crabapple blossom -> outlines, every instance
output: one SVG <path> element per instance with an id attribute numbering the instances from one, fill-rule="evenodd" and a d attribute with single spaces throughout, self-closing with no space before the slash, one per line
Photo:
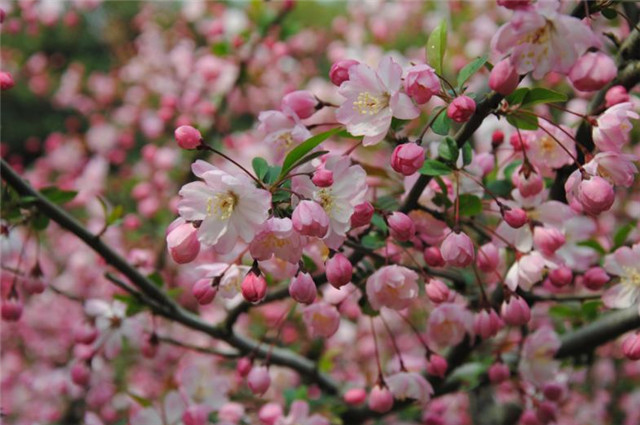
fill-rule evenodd
<path id="1" fill-rule="evenodd" d="M 312 182 L 317 186 L 322 188 L 331 186 L 333 183 L 333 175 L 332 171 L 322 168 L 318 168 L 314 173 L 312 178 Z"/>
<path id="2" fill-rule="evenodd" d="M 562 266 L 550 271 L 549 275 L 549 279 L 554 286 L 561 287 L 567 285 L 571 283 L 573 279 L 573 274 L 570 268 L 565 266 Z"/>
<path id="3" fill-rule="evenodd" d="M 418 277 L 417 273 L 405 267 L 394 265 L 382 267 L 368 278 L 366 284 L 366 294 L 372 309 L 379 310 L 382 306 L 397 310 L 401 310 L 407 307 L 413 299 L 417 298 L 418 292 L 418 287 L 417 283 Z"/>
<path id="4" fill-rule="evenodd" d="M 473 322 L 473 318 L 470 312 L 464 307 L 457 304 L 449 303 L 444 303 L 438 305 L 430 314 L 427 324 L 427 333 L 429 340 L 442 347 L 449 346 L 457 344 L 463 340 L 464 336 L 472 330 Z"/>
<path id="5" fill-rule="evenodd" d="M 292 116 L 280 111 L 271 110 L 261 112 L 258 117 L 260 124 L 258 128 L 260 132 L 264 135 L 264 143 L 272 147 L 275 151 L 278 158 L 282 157 L 298 145 L 312 136 L 308 130 L 299 120 L 297 115 Z"/>
<path id="6" fill-rule="evenodd" d="M 428 298 L 433 302 L 437 304 L 445 302 L 450 298 L 451 292 L 447 285 L 440 280 L 436 279 L 429 279 L 425 286 L 425 291 Z"/>
<path id="7" fill-rule="evenodd" d="M 634 105 L 630 102 L 623 102 L 610 107 L 603 112 L 597 119 L 592 132 L 593 140 L 596 146 L 602 151 L 621 152 L 623 146 L 629 142 L 632 126 L 631 119 L 639 119 L 640 115 L 634 111 Z"/>
<path id="8" fill-rule="evenodd" d="M 353 388 L 346 391 L 343 397 L 346 403 L 353 405 L 357 405 L 362 403 L 366 400 L 367 396 L 366 391 L 362 388 Z"/>
<path id="9" fill-rule="evenodd" d="M 569 72 L 568 77 L 574 87 L 579 90 L 584 91 L 592 91 L 599 90 L 615 78 L 617 71 L 617 67 L 614 61 L 606 54 L 599 52 L 588 52 L 578 59 Z"/>
<path id="10" fill-rule="evenodd" d="M 602 288 L 610 279 L 609 275 L 600 267 L 592 267 L 584 273 L 582 281 L 585 286 L 589 289 L 594 290 L 598 290 Z"/>
<path id="11" fill-rule="evenodd" d="M 615 199 L 615 194 L 613 186 L 606 180 L 598 176 L 593 176 L 588 179 L 583 180 L 578 185 L 576 198 L 579 202 L 585 212 L 593 215 L 597 215 L 610 209 Z"/>
<path id="12" fill-rule="evenodd" d="M 485 339 L 495 336 L 501 329 L 504 325 L 503 321 L 498 315 L 495 310 L 491 309 L 488 310 L 484 309 L 477 313 L 474 319 L 474 333 Z"/>
<path id="13" fill-rule="evenodd" d="M 442 257 L 447 264 L 456 267 L 466 267 L 474 260 L 475 256 L 473 243 L 469 237 L 463 232 L 457 232 L 453 231 L 445 238 L 440 247 Z"/>
<path id="14" fill-rule="evenodd" d="M 316 286 L 311 276 L 307 273 L 300 273 L 292 278 L 289 287 L 289 293 L 294 300 L 304 304 L 312 304 L 316 298 L 317 294 Z"/>
<path id="15" fill-rule="evenodd" d="M 189 150 L 194 149 L 201 145 L 202 141 L 202 136 L 200 132 L 195 127 L 184 125 L 177 128 L 174 133 L 174 136 L 178 144 L 181 148 Z"/>
<path id="16" fill-rule="evenodd" d="M 289 414 L 285 417 L 280 417 L 275 421 L 274 425 L 329 425 L 329 422 L 326 418 L 319 414 L 310 415 L 310 410 L 308 402 L 297 400 L 290 405 Z"/>
<path id="17" fill-rule="evenodd" d="M 292 215 L 293 228 L 302 235 L 322 238 L 326 235 L 329 228 L 329 217 L 321 205 L 316 202 L 307 200 L 303 200 L 298 205 L 293 212 Z"/>
<path id="18" fill-rule="evenodd" d="M 191 223 L 186 222 L 183 218 L 179 217 L 171 223 L 167 229 L 167 247 L 174 261 L 179 264 L 184 264 L 193 261 L 198 255 L 200 251 L 200 243 L 198 239 L 197 230 Z"/>
<path id="19" fill-rule="evenodd" d="M 427 367 L 427 372 L 431 375 L 439 377 L 443 379 L 448 369 L 448 364 L 447 360 L 443 357 L 439 355 L 435 354 L 431 354 L 429 357 L 429 361 Z"/>
<path id="20" fill-rule="evenodd" d="M 504 59 L 494 65 L 494 66 L 490 73 L 489 80 L 489 87 L 493 90 L 505 96 L 513 92 L 517 87 L 519 83 L 519 75 L 509 59 Z"/>
<path id="21" fill-rule="evenodd" d="M 608 273 L 620 277 L 619 283 L 606 290 L 602 297 L 604 304 L 610 308 L 625 308 L 637 305 L 640 310 L 640 243 L 636 243 L 631 247 L 624 246 L 619 248 L 612 254 L 607 255 L 605 258 L 604 268 Z"/>
<path id="22" fill-rule="evenodd" d="M 462 95 L 457 97 L 451 102 L 447 108 L 447 116 L 457 123 L 462 123 L 468 121 L 474 113 L 476 108 L 476 104 L 474 100 L 467 96 Z"/>
<path id="23" fill-rule="evenodd" d="M 625 356 L 632 360 L 640 360 L 640 336 L 637 332 L 626 337 L 623 342 L 622 347 L 623 352 Z"/>
<path id="24" fill-rule="evenodd" d="M 424 151 L 421 147 L 414 143 L 405 143 L 397 146 L 392 154 L 391 161 L 392 168 L 397 172 L 406 176 L 413 174 L 421 168 L 425 160 Z"/>
<path id="25" fill-rule="evenodd" d="M 392 394 L 394 399 L 401 401 L 408 399 L 417 401 L 422 404 L 427 403 L 430 399 L 434 391 L 431 385 L 421 374 L 413 372 L 400 372 L 387 377 L 386 381 L 388 388 Z"/>
<path id="26" fill-rule="evenodd" d="M 296 230 L 295 222 L 288 218 L 279 218 L 271 217 L 261 226 L 250 245 L 250 253 L 253 258 L 260 261 L 268 260 L 273 256 L 293 264 L 301 260 L 302 250 L 306 241 Z"/>
<path id="27" fill-rule="evenodd" d="M 405 91 L 417 104 L 421 105 L 426 103 L 435 95 L 440 91 L 440 81 L 433 68 L 424 64 L 418 64 L 407 69 L 404 81 L 404 85 Z"/>
<path id="28" fill-rule="evenodd" d="M 289 93 L 282 98 L 281 107 L 282 111 L 290 111 L 296 115 L 301 119 L 309 118 L 316 110 L 318 103 L 317 98 L 309 92 L 304 90 L 300 90 Z"/>
<path id="29" fill-rule="evenodd" d="M 519 373 L 529 381 L 539 386 L 555 378 L 559 366 L 559 362 L 553 358 L 560 346 L 560 341 L 556 333 L 550 327 L 542 327 L 537 330 L 525 341 L 522 351 L 522 357 L 519 364 Z"/>
<path id="30" fill-rule="evenodd" d="M 503 382 L 510 378 L 510 371 L 508 366 L 501 362 L 496 362 L 489 367 L 488 374 L 490 381 L 494 384 L 498 384 Z"/>
<path id="31" fill-rule="evenodd" d="M 394 212 L 389 216 L 387 218 L 387 222 L 390 231 L 390 235 L 394 238 L 399 241 L 408 241 L 414 236 L 415 232 L 415 226 L 411 218 L 405 214 L 400 212 Z"/>
<path id="32" fill-rule="evenodd" d="M 364 202 L 359 204 L 354 207 L 354 211 L 350 219 L 351 225 L 353 227 L 359 227 L 368 225 L 370 223 L 375 211 L 373 206 L 368 202 Z"/>
<path id="33" fill-rule="evenodd" d="M 304 321 L 311 336 L 328 338 L 335 334 L 340 324 L 340 315 L 335 307 L 324 302 L 317 302 L 304 308 L 302 315 Z"/>
<path id="34" fill-rule="evenodd" d="M 205 278 L 196 281 L 192 288 L 192 293 L 197 300 L 200 305 L 207 305 L 213 301 L 217 293 L 218 289 L 217 285 L 214 285 L 211 279 Z"/>
<path id="35" fill-rule="evenodd" d="M 375 385 L 371 390 L 369 394 L 369 400 L 368 404 L 369 408 L 375 412 L 380 413 L 384 413 L 388 411 L 393 407 L 394 401 L 393 395 L 389 389 L 385 386 Z"/>
<path id="36" fill-rule="evenodd" d="M 505 221 L 510 226 L 514 228 L 519 228 L 525 225 L 528 220 L 527 216 L 526 211 L 520 208 L 511 208 L 509 209 L 505 209 L 502 214 Z"/>
<path id="37" fill-rule="evenodd" d="M 11 89 L 15 84 L 13 77 L 10 72 L 1 71 L 0 74 L 0 90 L 5 91 Z"/>
<path id="38" fill-rule="evenodd" d="M 258 413 L 258 417 L 263 425 L 274 425 L 277 420 L 282 417 L 284 412 L 280 404 L 274 403 L 267 403 L 261 407 Z"/>
<path id="39" fill-rule="evenodd" d="M 336 62 L 332 65 L 329 73 L 329 77 L 332 83 L 337 86 L 340 87 L 342 83 L 349 80 L 349 70 L 352 66 L 360 64 L 357 60 L 349 59 L 345 60 L 341 60 Z"/>
<path id="40" fill-rule="evenodd" d="M 526 301 L 522 298 L 516 295 L 512 295 L 507 300 L 503 301 L 501 308 L 501 316 L 505 323 L 512 326 L 518 326 L 526 324 L 531 318 L 531 311 Z"/>
<path id="41" fill-rule="evenodd" d="M 254 366 L 249 373 L 247 377 L 247 383 L 251 391 L 255 394 L 259 396 L 263 395 L 269 388 L 271 384 L 271 380 L 269 372 L 267 366 Z"/>
<path id="42" fill-rule="evenodd" d="M 267 283 L 263 276 L 255 273 L 251 270 L 244 278 L 241 285 L 242 294 L 245 300 L 251 303 L 258 303 L 263 300 L 266 294 L 267 288 Z"/>
<path id="43" fill-rule="evenodd" d="M 425 262 L 431 267 L 441 267 L 445 265 L 445 261 L 442 256 L 441 250 L 437 247 L 433 246 L 432 247 L 428 247 L 424 250 L 423 255 Z"/>
<path id="44" fill-rule="evenodd" d="M 490 272 L 496 269 L 498 265 L 500 260 L 499 255 L 499 251 L 495 244 L 489 242 L 479 247 L 478 252 L 476 259 L 476 264 L 481 271 L 486 272 Z"/>
<path id="45" fill-rule="evenodd" d="M 628 102 L 630 98 L 628 92 L 624 86 L 618 85 L 610 87 L 607 91 L 605 95 L 605 106 L 608 108 L 620 103 Z"/>
<path id="46" fill-rule="evenodd" d="M 325 268 L 328 282 L 336 288 L 339 288 L 347 284 L 351 281 L 353 272 L 353 266 L 346 256 L 340 253 L 336 253 L 335 255 L 327 260 L 325 264 Z"/>

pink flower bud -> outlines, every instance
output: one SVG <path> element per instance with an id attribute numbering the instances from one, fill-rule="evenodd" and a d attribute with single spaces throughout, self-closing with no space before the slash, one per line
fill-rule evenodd
<path id="1" fill-rule="evenodd" d="M 81 386 L 85 386 L 89 383 L 90 377 L 90 370 L 88 366 L 85 362 L 81 361 L 82 362 L 77 362 L 73 364 L 70 371 L 71 377 L 73 382 L 77 385 Z"/>
<path id="2" fill-rule="evenodd" d="M 245 413 L 245 409 L 243 405 L 239 403 L 235 402 L 226 402 L 219 410 L 218 415 L 218 419 L 224 422 L 228 422 L 234 424 L 238 424 L 242 419 Z"/>
<path id="3" fill-rule="evenodd" d="M 489 242 L 482 246 L 478 249 L 478 253 L 476 257 L 476 263 L 479 269 L 484 272 L 490 272 L 496 269 L 499 263 L 499 250 L 493 243 Z"/>
<path id="4" fill-rule="evenodd" d="M 523 226 L 527 223 L 528 219 L 527 214 L 523 209 L 519 208 L 511 208 L 509 209 L 504 209 L 502 214 L 503 218 L 508 225 L 513 228 L 519 228 Z"/>
<path id="5" fill-rule="evenodd" d="M 302 200 L 297 206 L 293 212 L 292 219 L 294 229 L 303 235 L 322 238 L 326 235 L 329 228 L 329 217 L 320 204 L 309 200 Z"/>
<path id="6" fill-rule="evenodd" d="M 503 382 L 510 378 L 510 371 L 508 366 L 501 362 L 496 363 L 492 364 L 488 371 L 489 381 L 494 384 L 498 384 Z"/>
<path id="7" fill-rule="evenodd" d="M 268 370 L 267 366 L 257 366 L 253 367 L 247 377 L 247 382 L 250 389 L 253 393 L 257 395 L 261 395 L 265 393 L 269 388 L 271 383 L 271 379 Z"/>
<path id="8" fill-rule="evenodd" d="M 425 249 L 423 253 L 423 257 L 428 266 L 433 267 L 441 267 L 445 265 L 445 262 L 442 256 L 441 252 L 439 248 L 434 246 L 432 246 Z"/>
<path id="9" fill-rule="evenodd" d="M 182 416 L 182 420 L 184 423 L 184 425 L 206 425 L 209 423 L 208 420 L 209 414 L 211 409 L 208 406 L 204 405 L 195 404 L 188 407 L 184 412 Z"/>
<path id="10" fill-rule="evenodd" d="M 9 72 L 3 72 L 5 71 L 1 72 L 0 73 L 0 90 L 4 91 L 10 89 L 15 86 L 15 82 L 12 76 Z"/>
<path id="11" fill-rule="evenodd" d="M 606 108 L 610 108 L 610 107 L 620 103 L 628 102 L 630 99 L 628 92 L 624 86 L 619 85 L 615 85 L 608 89 L 605 96 L 605 104 Z"/>
<path id="12" fill-rule="evenodd" d="M 492 138 L 491 143 L 494 148 L 496 148 L 500 146 L 504 141 L 504 133 L 500 130 L 495 130 L 492 134 Z"/>
<path id="13" fill-rule="evenodd" d="M 525 9 L 529 7 L 529 6 L 532 2 L 532 0 L 497 0 L 497 4 L 511 10 Z"/>
<path id="14" fill-rule="evenodd" d="M 328 282 L 337 289 L 347 284 L 351 281 L 353 270 L 352 264 L 350 262 L 347 257 L 340 253 L 336 253 L 335 255 L 327 260 L 325 264 L 325 269 Z"/>
<path id="15" fill-rule="evenodd" d="M 510 59 L 508 58 L 502 60 L 496 64 L 490 73 L 489 82 L 489 87 L 498 93 L 506 96 L 512 93 L 517 87 L 519 83 L 519 77 L 517 72 Z"/>
<path id="16" fill-rule="evenodd" d="M 351 221 L 351 226 L 354 228 L 368 225 L 370 222 L 374 214 L 374 207 L 370 203 L 366 201 L 355 206 L 354 211 L 350 219 Z"/>
<path id="17" fill-rule="evenodd" d="M 428 283 L 425 286 L 425 291 L 427 296 L 432 302 L 437 304 L 442 303 L 448 300 L 451 293 L 450 290 L 445 283 L 437 279 L 429 279 Z"/>
<path id="18" fill-rule="evenodd" d="M 289 288 L 289 293 L 291 297 L 299 303 L 310 304 L 316 299 L 317 293 L 316 286 L 311 276 L 307 273 L 299 273 L 292 278 Z"/>
<path id="19" fill-rule="evenodd" d="M 543 387 L 543 394 L 545 398 L 551 401 L 559 401 L 562 397 L 564 392 L 564 388 L 561 384 L 554 382 L 548 382 Z"/>
<path id="20" fill-rule="evenodd" d="M 494 336 L 504 327 L 504 323 L 494 309 L 486 310 L 484 309 L 475 316 L 474 323 L 474 331 L 476 335 L 480 335 L 484 339 L 486 339 Z"/>
<path id="21" fill-rule="evenodd" d="M 23 306 L 20 300 L 16 297 L 11 297 L 2 301 L 1 310 L 0 308 L 2 319 L 5 321 L 18 321 L 22 314 L 23 310 Z"/>
<path id="22" fill-rule="evenodd" d="M 441 245 L 440 249 L 443 258 L 447 264 L 456 267 L 465 267 L 471 264 L 475 256 L 473 243 L 469 237 L 463 232 L 451 232 L 444 240 Z"/>
<path id="23" fill-rule="evenodd" d="M 258 416 L 259 420 L 261 421 L 263 425 L 274 425 L 278 419 L 283 416 L 283 409 L 279 404 L 275 403 L 267 403 L 259 409 Z"/>
<path id="24" fill-rule="evenodd" d="M 349 59 L 337 61 L 332 65 L 330 70 L 329 75 L 331 81 L 334 85 L 339 86 L 345 81 L 349 81 L 349 68 L 360 63 L 355 60 Z"/>
<path id="25" fill-rule="evenodd" d="M 597 176 L 593 176 L 587 180 L 582 180 L 578 187 L 577 198 L 586 213 L 593 215 L 597 215 L 604 211 L 608 210 L 613 204 L 615 200 L 615 194 L 613 186 L 608 181 L 601 177 Z"/>
<path id="26" fill-rule="evenodd" d="M 259 276 L 252 272 L 249 272 L 245 277 L 241 284 L 241 288 L 242 294 L 245 300 L 251 303 L 258 303 L 265 297 L 267 288 L 267 283 L 263 276 Z"/>
<path id="27" fill-rule="evenodd" d="M 243 357 L 238 360 L 238 361 L 236 365 L 236 369 L 238 373 L 241 377 L 247 377 L 250 372 L 253 366 L 253 361 L 247 357 Z"/>
<path id="28" fill-rule="evenodd" d="M 192 288 L 192 294 L 197 300 L 200 305 L 206 305 L 212 302 L 216 296 L 218 289 L 218 285 L 214 286 L 211 278 L 203 278 L 196 281 Z"/>
<path id="29" fill-rule="evenodd" d="M 198 130 L 191 126 L 187 125 L 184 125 L 177 128 L 174 133 L 174 136 L 178 144 L 181 148 L 189 150 L 198 148 L 197 147 L 201 144 L 202 138 L 201 134 Z"/>
<path id="30" fill-rule="evenodd" d="M 531 317 L 531 311 L 526 301 L 522 298 L 516 295 L 511 295 L 508 300 L 503 301 L 501 308 L 501 316 L 506 324 L 514 326 L 520 326 L 528 323 Z"/>
<path id="31" fill-rule="evenodd" d="M 592 267 L 584 273 L 582 283 L 583 281 L 584 286 L 591 290 L 595 291 L 601 289 L 610 279 L 609 275 L 605 271 L 605 270 L 599 267 Z"/>
<path id="32" fill-rule="evenodd" d="M 370 409 L 378 413 L 385 413 L 389 411 L 393 407 L 394 401 L 393 396 L 387 387 L 382 387 L 379 385 L 374 386 L 369 395 L 369 400 L 368 404 Z"/>
<path id="33" fill-rule="evenodd" d="M 572 84 L 577 90 L 584 91 L 594 91 L 599 90 L 615 78 L 618 72 L 617 67 L 612 58 L 605 54 L 600 52 L 588 52 L 577 60 L 569 72 L 568 77 Z"/>
<path id="34" fill-rule="evenodd" d="M 414 236 L 415 232 L 415 226 L 413 220 L 407 215 L 401 212 L 396 211 L 387 217 L 387 221 L 390 231 L 392 237 L 399 241 L 408 241 Z"/>
<path id="35" fill-rule="evenodd" d="M 74 342 L 78 344 L 90 344 L 98 337 L 98 332 L 96 328 L 87 323 L 82 323 L 73 328 L 73 334 Z"/>
<path id="36" fill-rule="evenodd" d="M 33 274 L 29 276 L 24 280 L 23 285 L 24 289 L 30 294 L 39 294 L 45 291 L 46 285 L 43 279 L 41 274 L 37 273 L 38 274 Z"/>
<path id="37" fill-rule="evenodd" d="M 562 287 L 567 285 L 571 283 L 573 279 L 573 275 L 572 271 L 569 267 L 565 266 L 561 266 L 549 272 L 549 279 L 552 284 L 557 287 Z"/>
<path id="38" fill-rule="evenodd" d="M 405 143 L 397 146 L 394 150 L 391 159 L 391 167 L 397 172 L 406 176 L 410 176 L 419 170 L 422 166 L 425 160 L 425 156 L 424 149 L 415 143 Z"/>
<path id="39" fill-rule="evenodd" d="M 512 175 L 512 181 L 524 198 L 536 195 L 542 191 L 544 187 L 544 182 L 540 174 L 535 172 L 530 172 L 528 178 L 524 173 L 521 168 L 519 172 Z"/>
<path id="40" fill-rule="evenodd" d="M 462 123 L 468 121 L 474 113 L 476 108 L 476 104 L 474 100 L 467 96 L 462 95 L 455 98 L 450 104 L 447 109 L 447 116 L 454 121 L 458 123 Z"/>
<path id="41" fill-rule="evenodd" d="M 535 411 L 531 410 L 527 410 L 521 415 L 519 424 L 524 425 L 541 425 L 540 421 L 538 419 Z"/>
<path id="42" fill-rule="evenodd" d="M 551 256 L 567 241 L 561 231 L 553 227 L 536 226 L 534 229 L 533 237 L 533 241 L 535 248 L 545 255 Z"/>
<path id="43" fill-rule="evenodd" d="M 556 404 L 550 401 L 545 400 L 539 403 L 537 407 L 536 416 L 539 421 L 543 424 L 547 424 L 555 421 L 557 413 L 557 409 Z"/>
<path id="44" fill-rule="evenodd" d="M 168 250 L 173 260 L 179 264 L 185 264 L 195 260 L 200 251 L 200 243 L 197 234 L 197 230 L 192 224 L 185 221 L 181 217 L 172 222 L 168 228 L 166 237 Z"/>
<path id="45" fill-rule="evenodd" d="M 331 186 L 333 183 L 333 172 L 324 168 L 318 168 L 315 172 L 312 178 L 312 182 L 318 187 L 322 188 Z"/>
<path id="46" fill-rule="evenodd" d="M 367 395 L 365 390 L 361 388 L 353 388 L 348 390 L 347 390 L 343 396 L 343 400 L 350 405 L 357 405 L 363 403 L 366 399 Z"/>
<path id="47" fill-rule="evenodd" d="M 289 110 L 294 112 L 300 119 L 306 119 L 315 113 L 318 104 L 318 100 L 311 92 L 304 90 L 300 90 L 298 91 L 294 91 L 284 96 L 281 103 L 281 108 L 285 113 Z"/>
<path id="48" fill-rule="evenodd" d="M 434 94 L 440 93 L 440 81 L 433 68 L 424 64 L 420 64 L 410 67 L 408 70 L 404 82 L 405 92 L 418 104 L 424 104 L 428 102 Z"/>
<path id="49" fill-rule="evenodd" d="M 625 356 L 631 360 L 635 361 L 640 359 L 640 334 L 635 333 L 626 337 L 622 345 L 622 349 Z"/>
<path id="50" fill-rule="evenodd" d="M 442 378 L 444 378 L 448 368 L 448 364 L 445 358 L 439 355 L 435 354 L 431 354 L 429 357 L 429 362 L 427 366 L 427 372 L 428 374 Z"/>

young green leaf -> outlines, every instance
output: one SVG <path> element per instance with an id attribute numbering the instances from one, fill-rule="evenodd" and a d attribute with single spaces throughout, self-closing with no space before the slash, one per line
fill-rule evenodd
<path id="1" fill-rule="evenodd" d="M 462 68 L 458 76 L 457 81 L 458 88 L 462 88 L 462 87 L 470 77 L 474 74 L 481 68 L 482 68 L 487 61 L 488 57 L 486 55 L 481 57 L 477 58 Z"/>
<path id="2" fill-rule="evenodd" d="M 459 211 L 460 215 L 465 216 L 472 216 L 480 214 L 482 211 L 482 202 L 480 198 L 474 195 L 468 194 L 462 194 L 459 198 Z"/>
<path id="3" fill-rule="evenodd" d="M 465 166 L 470 164 L 472 162 L 473 156 L 473 151 L 470 142 L 466 142 L 462 147 L 462 151 L 463 163 Z"/>
<path id="4" fill-rule="evenodd" d="M 568 97 L 564 94 L 560 93 L 544 88 L 537 87 L 529 90 L 526 94 L 522 102 L 522 106 L 533 106 L 539 104 L 561 102 L 566 102 Z"/>
<path id="5" fill-rule="evenodd" d="M 507 120 L 510 124 L 519 129 L 524 130 L 538 130 L 538 121 L 537 117 L 533 116 L 524 118 L 512 115 L 508 115 Z"/>
<path id="6" fill-rule="evenodd" d="M 443 20 L 433 31 L 428 38 L 426 50 L 428 62 L 436 71 L 438 74 L 442 75 L 443 71 L 443 62 L 447 41 L 447 26 L 446 21 Z"/>
<path id="7" fill-rule="evenodd" d="M 253 169 L 256 174 L 257 178 L 262 181 L 264 181 L 264 177 L 265 177 L 269 169 L 269 165 L 265 159 L 260 157 L 257 157 L 252 160 L 252 165 Z"/>
<path id="8" fill-rule="evenodd" d="M 297 146 L 290 152 L 286 156 L 283 163 L 280 177 L 284 177 L 290 170 L 294 168 L 300 159 L 301 159 L 312 150 L 329 138 L 337 134 L 343 130 L 342 126 L 335 128 L 311 137 Z"/>
<path id="9" fill-rule="evenodd" d="M 70 191 L 62 190 L 56 187 L 48 187 L 41 189 L 41 193 L 49 200 L 54 203 L 59 204 L 64 204 L 71 201 L 78 193 L 75 191 Z"/>
<path id="10" fill-rule="evenodd" d="M 431 126 L 431 130 L 435 133 L 439 135 L 445 136 L 449 133 L 451 125 L 451 120 L 446 114 L 446 112 L 442 112 L 438 116 L 433 122 Z"/>
<path id="11" fill-rule="evenodd" d="M 420 173 L 425 175 L 434 176 L 449 175 L 453 170 L 449 166 L 437 160 L 427 159 L 424 164 L 420 170 Z"/>
<path id="12" fill-rule="evenodd" d="M 447 161 L 454 162 L 458 159 L 459 155 L 459 150 L 455 141 L 450 137 L 445 137 L 440 143 L 438 150 L 439 156 Z"/>

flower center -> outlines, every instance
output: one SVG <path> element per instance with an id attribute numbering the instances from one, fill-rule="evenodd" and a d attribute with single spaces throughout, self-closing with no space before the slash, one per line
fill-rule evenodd
<path id="1" fill-rule="evenodd" d="M 545 135 L 540 140 L 541 150 L 548 154 L 552 153 L 555 149 L 555 141 L 550 138 L 549 136 Z"/>
<path id="2" fill-rule="evenodd" d="M 224 193 L 217 193 L 213 198 L 209 198 L 207 205 L 207 216 L 217 216 L 220 220 L 225 220 L 229 219 L 234 209 L 238 202 L 238 196 L 233 192 L 229 191 Z"/>
<path id="3" fill-rule="evenodd" d="M 287 150 L 293 145 L 294 141 L 293 137 L 291 133 L 292 132 L 285 132 L 278 137 L 278 139 L 285 150 Z"/>
<path id="4" fill-rule="evenodd" d="M 627 267 L 622 267 L 626 274 L 621 280 L 626 284 L 631 286 L 640 287 L 640 270 L 635 268 Z"/>
<path id="5" fill-rule="evenodd" d="M 360 92 L 357 99 L 353 104 L 353 108 L 361 114 L 364 115 L 373 115 L 378 113 L 384 108 L 388 106 L 389 98 L 387 94 L 374 95 L 369 92 Z"/>
<path id="6" fill-rule="evenodd" d="M 334 200 L 330 188 L 323 188 L 316 193 L 316 200 L 323 208 L 328 214 L 333 208 Z"/>

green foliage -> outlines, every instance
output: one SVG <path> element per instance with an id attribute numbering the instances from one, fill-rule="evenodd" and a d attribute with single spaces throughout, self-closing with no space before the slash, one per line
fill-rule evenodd
<path id="1" fill-rule="evenodd" d="M 479 70 L 484 66 L 488 59 L 487 55 L 477 58 L 468 64 L 463 67 L 458 75 L 457 81 L 458 89 L 461 89 L 468 79 Z"/>
<path id="2" fill-rule="evenodd" d="M 455 163 L 459 156 L 459 150 L 457 145 L 455 141 L 450 137 L 445 137 L 441 142 L 438 149 L 438 153 L 440 157 L 450 162 Z"/>
<path id="3" fill-rule="evenodd" d="M 421 174 L 432 176 L 439 176 L 446 175 L 450 174 L 453 170 L 452 168 L 442 162 L 435 160 L 431 159 L 427 159 L 420 170 L 419 170 Z"/>
<path id="4" fill-rule="evenodd" d="M 280 178 L 285 176 L 294 168 L 306 162 L 307 162 L 314 158 L 306 155 L 323 142 L 329 138 L 337 134 L 343 130 L 340 126 L 327 131 L 313 136 L 294 148 L 291 152 L 288 153 L 283 162 L 282 169 L 280 173 Z"/>
<path id="5" fill-rule="evenodd" d="M 482 203 L 481 199 L 474 195 L 468 194 L 461 194 L 459 198 L 459 212 L 461 216 L 474 216 L 480 214 L 482 211 Z"/>
<path id="6" fill-rule="evenodd" d="M 431 33 L 427 42 L 426 50 L 428 63 L 435 69 L 438 74 L 443 75 L 443 61 L 446 49 L 447 41 L 447 26 L 446 21 L 443 20 Z"/>

